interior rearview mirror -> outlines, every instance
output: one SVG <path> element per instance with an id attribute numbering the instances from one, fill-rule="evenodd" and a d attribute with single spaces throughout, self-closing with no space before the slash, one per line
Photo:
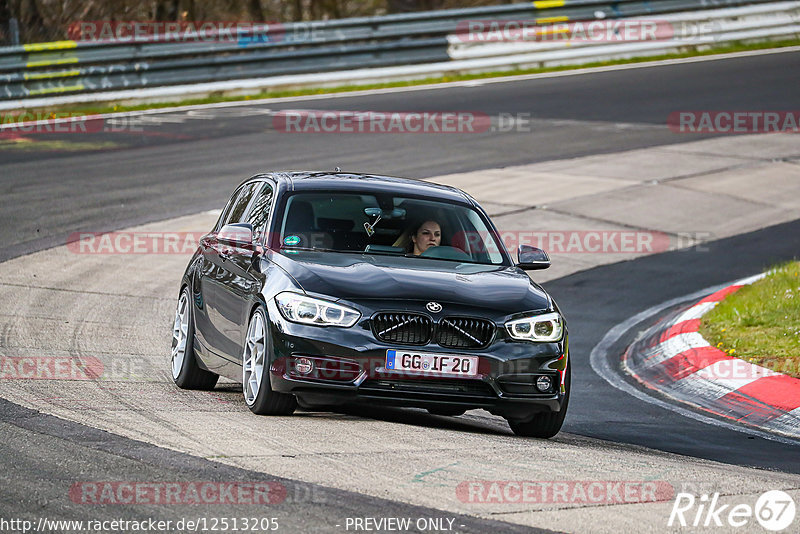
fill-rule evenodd
<path id="1" fill-rule="evenodd" d="M 404 218 L 406 214 L 406 210 L 402 208 L 395 208 L 391 210 L 384 210 L 380 208 L 376 207 L 368 207 L 364 209 L 365 214 L 371 217 L 379 217 L 383 219 L 400 219 Z"/>

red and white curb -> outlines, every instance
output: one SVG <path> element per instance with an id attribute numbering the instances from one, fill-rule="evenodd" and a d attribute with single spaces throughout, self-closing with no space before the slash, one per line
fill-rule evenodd
<path id="1" fill-rule="evenodd" d="M 800 437 L 800 380 L 733 357 L 708 343 L 698 332 L 701 318 L 728 295 L 760 279 L 765 275 L 757 275 L 739 281 L 704 298 L 689 308 L 661 321 L 638 338 L 623 355 L 623 369 L 643 385 L 670 397 L 716 415 L 742 423 L 793 437 Z"/>

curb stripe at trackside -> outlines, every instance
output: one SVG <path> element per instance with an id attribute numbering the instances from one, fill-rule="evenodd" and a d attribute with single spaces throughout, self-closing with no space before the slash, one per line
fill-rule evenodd
<path id="1" fill-rule="evenodd" d="M 714 381 L 732 391 L 739 389 L 763 377 L 778 374 L 771 370 L 764 368 L 758 368 L 754 376 L 750 376 L 741 378 L 725 378 L 726 374 L 732 374 L 732 370 L 744 363 L 743 360 L 738 360 L 732 361 L 728 358 L 721 358 L 720 360 L 696 372 L 692 378 Z"/>
<path id="2" fill-rule="evenodd" d="M 663 316 L 665 311 L 688 301 L 699 299 L 721 286 L 715 286 L 686 295 L 680 296 L 653 306 L 615 325 L 603 337 L 590 351 L 589 358 L 592 370 L 613 387 L 639 400 L 711 426 L 762 438 L 768 440 L 795 446 L 800 444 L 795 436 L 800 436 L 800 408 L 764 425 L 764 429 L 752 427 L 748 428 L 724 418 L 707 416 L 708 410 L 662 389 L 657 391 L 673 400 L 681 402 L 671 402 L 662 398 L 662 395 L 652 395 L 633 385 L 621 376 L 613 362 L 614 358 L 611 354 L 618 354 L 614 348 L 623 337 L 645 321 L 658 316 Z M 701 410 L 695 410 L 682 406 L 682 403 L 689 404 Z"/>
<path id="3" fill-rule="evenodd" d="M 668 329 L 661 333 L 658 339 L 660 344 L 669 339 L 678 335 L 695 332 L 699 329 L 700 319 L 696 318 L 679 322 L 669 327 Z"/>
<path id="4" fill-rule="evenodd" d="M 668 384 L 668 390 L 673 393 L 679 398 L 698 402 L 691 402 L 707 411 L 713 413 L 737 420 L 739 420 L 735 413 L 729 417 L 730 408 L 721 411 L 716 405 L 722 401 L 718 400 L 730 394 L 735 390 L 735 386 L 721 380 L 695 379 L 688 377 Z M 660 389 L 656 387 L 652 389 Z"/>
<path id="5" fill-rule="evenodd" d="M 623 359 L 623 364 L 628 372 L 648 388 L 658 390 L 718 415 L 792 436 L 800 436 L 800 380 L 733 357 L 710 345 L 698 332 L 701 317 L 723 299 L 746 285 L 763 278 L 763 274 L 742 280 L 709 295 L 672 319 L 658 324 L 629 348 Z"/>
<path id="6" fill-rule="evenodd" d="M 727 287 L 716 292 L 701 300 L 696 304 L 713 303 L 714 305 L 723 300 L 727 296 L 739 290 L 743 286 L 740 284 L 736 284 Z"/>
<path id="7" fill-rule="evenodd" d="M 794 435 L 800 435 L 800 407 L 790 412 L 784 414 L 772 420 L 765 423 L 763 427 L 770 429 L 775 429 L 779 431 L 787 429 Z"/>
<path id="8" fill-rule="evenodd" d="M 684 312 L 676 318 L 675 323 L 696 319 L 699 319 L 712 308 L 716 306 L 717 302 L 702 302 L 690 308 Z"/>
<path id="9" fill-rule="evenodd" d="M 647 368 L 664 363 L 677 356 L 699 348 L 707 347 L 710 344 L 696 332 L 688 332 L 670 338 L 648 351 L 646 355 L 640 359 L 640 367 Z"/>
<path id="10" fill-rule="evenodd" d="M 741 421 L 760 426 L 783 415 L 785 411 L 765 403 L 756 398 L 751 397 L 741 394 L 737 389 L 718 399 L 719 404 L 733 414 L 744 414 L 737 418 Z"/>
<path id="11" fill-rule="evenodd" d="M 738 393 L 744 396 L 755 398 L 763 402 L 776 407 L 784 411 L 791 411 L 800 407 L 800 381 L 792 377 L 776 373 L 774 375 L 761 378 L 754 382 L 737 390 Z"/>
<path id="12" fill-rule="evenodd" d="M 665 361 L 661 365 L 661 371 L 673 380 L 681 380 L 697 373 L 697 372 L 728 358 L 723 352 L 718 349 L 707 345 L 687 350 L 680 353 Z"/>

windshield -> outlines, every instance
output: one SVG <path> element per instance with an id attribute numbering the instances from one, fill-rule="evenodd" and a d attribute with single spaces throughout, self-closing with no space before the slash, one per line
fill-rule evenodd
<path id="1" fill-rule="evenodd" d="M 494 265 L 504 264 L 504 257 L 481 215 L 470 207 L 452 203 L 386 194 L 333 193 L 300 193 L 289 196 L 279 223 L 281 249 L 306 249 L 339 252 L 392 255 Z"/>

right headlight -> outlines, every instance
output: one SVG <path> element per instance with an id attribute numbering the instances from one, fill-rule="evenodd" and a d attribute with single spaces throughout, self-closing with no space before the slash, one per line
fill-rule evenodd
<path id="1" fill-rule="evenodd" d="M 282 317 L 294 322 L 318 326 L 351 327 L 357 322 L 361 315 L 359 311 L 343 305 L 297 293 L 289 292 L 283 292 L 274 297 Z"/>
<path id="2" fill-rule="evenodd" d="M 553 312 L 544 314 L 526 317 L 507 322 L 505 326 L 508 333 L 513 339 L 541 342 L 555 342 L 560 340 L 563 334 L 563 319 L 558 312 Z"/>

